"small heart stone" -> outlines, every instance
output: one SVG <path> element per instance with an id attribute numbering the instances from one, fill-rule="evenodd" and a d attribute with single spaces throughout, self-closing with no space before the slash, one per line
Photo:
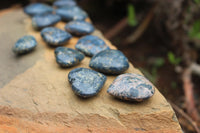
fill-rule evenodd
<path id="1" fill-rule="evenodd" d="M 62 20 L 65 21 L 81 20 L 85 20 L 88 16 L 86 12 L 77 6 L 74 6 L 70 7 L 63 7 L 56 10 L 56 15 L 57 13 L 60 17 L 61 15 Z"/>
<path id="2" fill-rule="evenodd" d="M 29 35 L 25 36 L 19 39 L 15 44 L 13 48 L 13 52 L 17 54 L 23 54 L 27 53 L 31 51 L 37 46 L 37 42 L 35 38 L 32 36 Z"/>
<path id="3" fill-rule="evenodd" d="M 51 26 L 52 26 L 57 23 L 61 20 L 61 17 L 59 15 L 53 14 L 44 14 L 40 15 L 35 15 L 32 19 L 32 26 L 37 30 L 39 30 L 46 27 Z"/>
<path id="4" fill-rule="evenodd" d="M 121 51 L 117 50 L 113 50 L 109 49 L 111 50 L 106 50 L 102 51 L 97 54 L 93 56 L 89 64 L 89 66 L 97 71 L 108 74 L 120 74 L 127 70 L 129 67 L 128 59 L 125 56 Z"/>
<path id="5" fill-rule="evenodd" d="M 44 41 L 48 44 L 52 46 L 58 46 L 63 45 L 72 37 L 71 34 L 70 34 L 67 32 L 57 28 L 51 27 L 46 27 L 48 28 L 44 28 L 41 32 L 41 35 Z"/>
<path id="6" fill-rule="evenodd" d="M 31 16 L 42 14 L 51 13 L 53 12 L 53 8 L 45 4 L 39 3 L 35 3 L 31 4 L 25 7 L 24 10 L 25 13 Z"/>
<path id="7" fill-rule="evenodd" d="M 76 6 L 77 5 L 76 1 L 72 0 L 58 0 L 54 2 L 53 5 L 54 6 L 60 8 L 61 7 L 65 7 Z"/>
<path id="8" fill-rule="evenodd" d="M 85 56 L 80 52 L 76 50 L 70 48 L 62 47 L 57 47 L 55 50 L 56 62 L 62 67 L 70 67 L 74 66 L 78 64 L 83 60 Z"/>
<path id="9" fill-rule="evenodd" d="M 86 55 L 89 56 L 93 56 L 98 53 L 104 50 L 106 50 L 110 49 L 108 45 L 104 42 L 105 41 L 96 36 L 92 35 L 88 35 L 86 36 L 85 36 L 79 39 L 75 47 L 77 47 L 75 48 L 82 52 Z"/>
<path id="10" fill-rule="evenodd" d="M 93 32 L 94 30 L 94 29 L 93 25 L 87 22 L 78 20 L 79 21 L 72 21 L 66 24 L 65 29 L 67 31 L 72 34 L 77 36 L 81 36 L 89 34 Z"/>
<path id="11" fill-rule="evenodd" d="M 72 89 L 75 94 L 81 97 L 86 98 L 94 96 L 98 94 L 98 93 L 102 88 L 105 83 L 106 79 L 107 79 L 106 76 L 100 73 L 90 69 L 86 68 L 76 68 L 69 73 L 68 78 L 69 82 L 71 83 Z"/>
<path id="12" fill-rule="evenodd" d="M 108 90 L 107 91 L 109 94 L 115 97 L 123 100 L 134 101 L 139 101 L 137 102 L 143 101 L 153 96 L 155 92 L 155 89 L 151 82 L 144 77 L 144 76 L 137 74 L 130 73 L 126 73 L 126 74 L 119 75 L 110 86 Z"/>

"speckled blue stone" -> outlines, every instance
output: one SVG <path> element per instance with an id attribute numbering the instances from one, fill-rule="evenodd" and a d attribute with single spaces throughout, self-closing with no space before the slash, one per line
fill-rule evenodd
<path id="1" fill-rule="evenodd" d="M 42 14 L 48 13 L 52 13 L 53 12 L 53 8 L 45 4 L 39 3 L 34 3 L 32 4 L 31 4 L 25 7 L 24 10 L 25 13 L 31 16 Z"/>
<path id="2" fill-rule="evenodd" d="M 37 42 L 33 36 L 28 35 L 26 36 L 25 36 L 19 39 L 15 44 L 13 48 L 13 52 L 17 54 L 22 54 L 27 53 L 31 51 L 37 46 Z"/>
<path id="3" fill-rule="evenodd" d="M 94 69 L 100 72 L 108 74 L 120 74 L 127 70 L 129 67 L 128 59 L 125 56 L 121 51 L 117 50 L 113 50 L 109 49 L 111 50 L 106 50 L 102 51 L 97 54 L 93 56 L 90 62 L 89 66 Z"/>
<path id="4" fill-rule="evenodd" d="M 78 20 L 84 20 L 88 17 L 87 13 L 80 8 L 76 6 L 72 6 L 74 7 L 66 7 L 60 8 L 56 10 L 56 14 L 60 15 L 63 21 L 67 21 Z"/>
<path id="5" fill-rule="evenodd" d="M 50 45 L 54 46 L 58 46 L 63 45 L 72 37 L 71 34 L 70 34 L 67 32 L 57 28 L 51 27 L 46 27 L 48 28 L 44 28 L 41 32 L 41 35 L 44 41 Z"/>
<path id="6" fill-rule="evenodd" d="M 54 2 L 53 5 L 54 6 L 60 8 L 61 7 L 65 7 L 76 6 L 77 5 L 76 1 L 72 0 L 58 0 Z"/>
<path id="7" fill-rule="evenodd" d="M 74 69 L 69 73 L 68 78 L 69 82 L 71 83 L 72 89 L 76 95 L 77 95 L 84 98 L 91 97 L 95 95 L 100 91 L 104 84 L 107 78 L 106 77 L 106 76 L 100 73 L 90 69 L 86 68 L 78 68 Z"/>
<path id="8" fill-rule="evenodd" d="M 83 21 L 79 21 L 81 20 L 77 21 L 72 21 L 66 24 L 65 29 L 65 30 L 74 35 L 81 36 L 89 34 L 93 32 L 94 30 L 94 29 L 93 25 L 87 22 Z"/>
<path id="9" fill-rule="evenodd" d="M 53 14 L 44 14 L 40 15 L 35 15 L 32 19 L 32 26 L 36 29 L 38 30 L 49 26 L 52 26 L 61 20 L 61 17 L 59 15 Z"/>
<path id="10" fill-rule="evenodd" d="M 113 83 L 112 83 L 107 91 L 109 94 L 113 96 L 123 100 L 134 101 L 139 101 L 137 102 L 143 101 L 153 96 L 155 92 L 155 88 L 150 81 L 145 78 L 144 76 L 137 74 L 130 73 L 126 73 L 119 76 L 115 79 Z"/>
<path id="11" fill-rule="evenodd" d="M 85 56 L 80 52 L 76 50 L 69 48 L 63 47 L 59 47 L 55 49 L 56 62 L 62 67 L 70 67 L 74 66 L 78 64 L 83 60 Z"/>
<path id="12" fill-rule="evenodd" d="M 104 50 L 106 50 L 110 49 L 103 40 L 96 36 L 92 35 L 89 35 L 85 36 L 79 39 L 76 45 L 75 44 L 76 49 L 77 49 L 82 52 L 86 55 L 89 56 L 93 56 L 98 53 Z"/>

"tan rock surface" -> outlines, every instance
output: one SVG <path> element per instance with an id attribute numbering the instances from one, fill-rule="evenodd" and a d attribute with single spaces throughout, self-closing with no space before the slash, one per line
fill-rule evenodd
<path id="1" fill-rule="evenodd" d="M 171 107 L 157 89 L 154 96 L 145 102 L 139 103 L 130 103 L 121 101 L 114 98 L 105 92 L 116 76 L 107 76 L 107 80 L 101 92 L 95 97 L 87 99 L 82 99 L 74 95 L 68 82 L 67 75 L 73 69 L 77 67 L 84 67 L 89 68 L 90 57 L 86 57 L 80 65 L 69 69 L 61 69 L 56 63 L 54 55 L 54 49 L 49 47 L 45 44 L 40 36 L 40 33 L 32 30 L 30 18 L 24 15 L 21 10 L 16 10 L 8 13 L 5 15 L 16 15 L 22 19 L 26 34 L 30 34 L 35 36 L 39 45 L 35 51 L 28 55 L 31 58 L 34 54 L 36 62 L 24 69 L 24 71 L 19 73 L 11 80 L 6 80 L 8 81 L 0 90 L 0 123 L 0 133 L 4 130 L 16 130 L 15 132 L 39 132 L 88 132 L 155 132 L 181 132 L 181 129 L 174 113 Z M 64 46 L 74 48 L 75 45 L 78 38 L 73 38 Z M 130 73 L 141 73 L 130 64 L 130 68 L 125 72 Z M 64 29 L 64 23 L 60 23 L 55 26 Z M 116 49 L 107 39 L 106 42 L 111 48 Z M 101 33 L 96 30 L 94 34 L 102 37 Z M 5 24 L 0 26 L 1 27 L 7 25 Z M 18 66 L 15 66 L 16 71 Z"/>

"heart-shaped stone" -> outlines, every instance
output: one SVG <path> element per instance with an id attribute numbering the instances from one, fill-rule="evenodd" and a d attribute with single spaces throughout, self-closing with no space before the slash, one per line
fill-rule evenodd
<path id="1" fill-rule="evenodd" d="M 56 62 L 62 67 L 70 67 L 74 66 L 78 64 L 83 60 L 85 56 L 80 52 L 76 50 L 69 48 L 63 47 L 59 47 L 55 49 Z"/>
<path id="2" fill-rule="evenodd" d="M 58 46 L 63 45 L 72 37 L 71 34 L 70 34 L 67 32 L 57 28 L 53 27 L 46 27 L 48 28 L 44 28 L 41 32 L 41 35 L 44 41 L 48 44 L 52 46 Z"/>
<path id="3" fill-rule="evenodd" d="M 76 68 L 69 73 L 68 78 L 69 82 L 71 83 L 72 89 L 76 95 L 77 95 L 84 98 L 91 97 L 98 94 L 98 93 L 102 88 L 106 80 L 106 76 L 100 73 L 90 69 L 86 68 Z"/>
<path id="4" fill-rule="evenodd" d="M 37 30 L 39 30 L 46 27 L 51 26 L 52 26 L 61 20 L 61 17 L 59 15 L 53 14 L 43 14 L 41 15 L 35 15 L 32 19 L 32 26 Z"/>
<path id="5" fill-rule="evenodd" d="M 13 52 L 17 54 L 23 54 L 27 53 L 31 51 L 37 46 L 37 42 L 35 38 L 32 36 L 29 35 L 25 36 L 19 39 L 15 44 L 13 48 Z"/>
<path id="6" fill-rule="evenodd" d="M 58 0 L 54 2 L 53 5 L 54 6 L 60 8 L 61 7 L 65 7 L 76 6 L 77 5 L 76 1 L 72 0 Z"/>
<path id="7" fill-rule="evenodd" d="M 125 56 L 121 51 L 117 50 L 113 50 L 109 49 L 111 50 L 106 50 L 102 51 L 97 54 L 93 56 L 90 62 L 89 66 L 94 69 L 100 72 L 108 74 L 120 74 L 127 70 L 129 67 L 128 59 Z"/>
<path id="8" fill-rule="evenodd" d="M 45 4 L 39 3 L 35 3 L 31 4 L 25 7 L 24 10 L 25 13 L 31 16 L 42 14 L 51 13 L 53 12 L 53 8 Z"/>
<path id="9" fill-rule="evenodd" d="M 73 35 L 80 36 L 86 35 L 92 33 L 94 30 L 94 28 L 92 24 L 84 21 L 78 20 L 76 21 L 72 21 L 66 24 L 65 29 L 67 31 Z"/>
<path id="10" fill-rule="evenodd" d="M 77 6 L 74 6 L 70 7 L 63 7 L 56 10 L 56 14 L 60 15 L 63 21 L 67 21 L 78 20 L 85 20 L 88 16 L 86 12 Z"/>
<path id="11" fill-rule="evenodd" d="M 149 98 L 152 97 L 155 92 L 155 88 L 150 81 L 145 78 L 144 76 L 137 74 L 130 73 L 126 73 L 126 74 L 119 75 L 110 86 L 108 90 L 107 91 L 109 94 L 120 99 L 124 100 L 133 101 L 137 101 L 139 102 Z"/>
<path id="12" fill-rule="evenodd" d="M 110 49 L 106 43 L 104 42 L 105 41 L 96 36 L 92 35 L 88 35 L 86 36 L 85 36 L 79 39 L 75 47 L 77 47 L 75 48 L 82 52 L 86 55 L 89 56 L 93 56 L 98 53 L 104 50 L 106 50 Z"/>

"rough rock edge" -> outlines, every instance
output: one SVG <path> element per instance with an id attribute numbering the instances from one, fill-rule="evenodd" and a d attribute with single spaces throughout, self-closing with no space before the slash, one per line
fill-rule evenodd
<path id="1" fill-rule="evenodd" d="M 45 113 L 34 113 L 30 111 L 10 107 L 0 106 L 1 123 L 0 129 L 7 131 L 12 129 L 18 131 L 20 128 L 20 132 L 25 131 L 33 130 L 35 132 L 50 132 L 54 131 L 56 132 L 60 132 L 68 130 L 75 132 L 79 131 L 82 132 L 119 132 L 181 132 L 181 130 L 177 123 L 178 123 L 174 113 L 169 105 L 166 105 L 170 107 L 165 111 L 157 111 L 147 114 L 142 115 L 137 113 L 127 114 L 119 114 L 119 111 L 114 109 L 110 109 L 112 113 L 118 121 L 117 124 L 114 119 L 113 121 L 109 118 L 104 117 L 97 114 L 84 114 L 84 116 L 80 114 L 74 117 L 70 117 L 69 114 L 44 112 Z M 152 130 L 150 131 L 143 131 L 146 129 L 136 128 L 132 129 L 133 123 L 129 121 L 139 121 L 138 126 L 141 127 L 146 122 L 141 120 L 144 120 L 149 119 L 147 126 L 149 123 L 150 128 L 145 130 Z M 151 129 L 152 127 L 151 123 L 155 124 L 152 126 L 156 126 L 156 123 L 162 123 L 163 127 L 155 128 Z M 100 123 L 91 123 L 91 121 L 94 121 L 98 119 Z M 174 126 L 171 126 L 172 130 L 168 128 L 170 123 Z M 85 120 L 90 121 L 89 125 Z M 173 119 L 169 119 L 169 115 L 171 118 Z M 117 129 L 114 127 L 119 127 Z"/>

